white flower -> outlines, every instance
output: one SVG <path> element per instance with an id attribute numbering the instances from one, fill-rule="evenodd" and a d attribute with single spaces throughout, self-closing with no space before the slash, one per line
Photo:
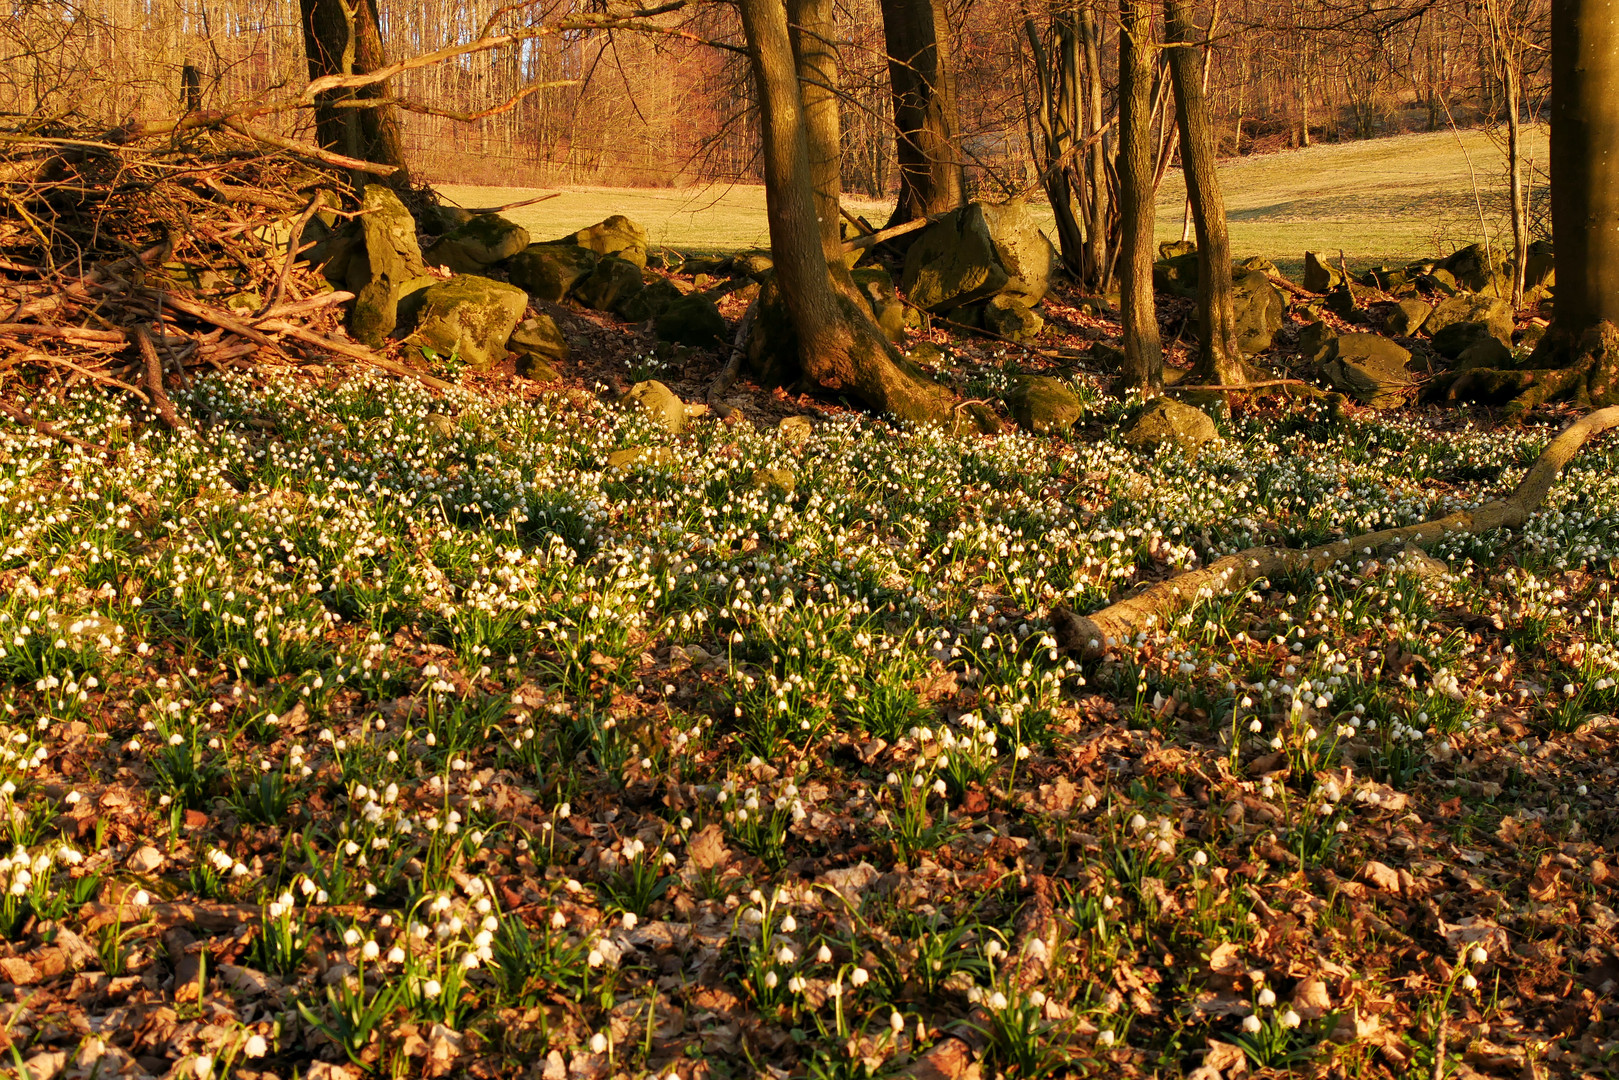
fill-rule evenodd
<path id="1" fill-rule="evenodd" d="M 245 1057 L 254 1058 L 265 1056 L 269 1050 L 266 1040 L 260 1034 L 254 1034 L 247 1039 L 242 1048 L 242 1052 Z"/>
<path id="2" fill-rule="evenodd" d="M 200 1080 L 206 1080 L 213 1075 L 214 1061 L 213 1056 L 204 1054 L 196 1057 L 192 1063 L 192 1073 Z"/>
<path id="3" fill-rule="evenodd" d="M 1115 1033 L 1110 1029 L 1104 1029 L 1097 1034 L 1097 1043 L 1107 1048 L 1115 1044 L 1116 1037 Z"/>
<path id="4" fill-rule="evenodd" d="M 1469 954 L 1469 961 L 1476 965 L 1482 965 L 1488 962 L 1488 954 L 1485 948 L 1480 945 L 1474 945 Z"/>
<path id="5" fill-rule="evenodd" d="M 796 932 L 797 926 L 796 919 L 790 913 L 783 918 L 781 924 L 781 928 L 784 933 L 790 934 Z"/>
<path id="6" fill-rule="evenodd" d="M 896 1035 L 902 1032 L 905 1027 L 905 1021 L 903 1016 L 896 1010 L 891 1012 L 890 1021 L 890 1026 L 892 1030 Z"/>
<path id="7" fill-rule="evenodd" d="M 1470 992 L 1476 990 L 1478 986 L 1478 981 L 1474 975 L 1467 973 L 1460 982 L 1463 989 Z"/>
<path id="8" fill-rule="evenodd" d="M 371 961 L 377 959 L 380 953 L 380 948 L 378 944 L 375 940 L 367 940 L 361 950 L 361 955 L 364 960 Z"/>
<path id="9" fill-rule="evenodd" d="M 987 1003 L 990 1009 L 997 1011 L 1001 1011 L 1007 1008 L 1008 1004 L 1008 1000 L 1002 991 L 995 991 L 988 999 Z"/>
<path id="10" fill-rule="evenodd" d="M 1275 1005 L 1276 1001 L 1276 995 L 1270 988 L 1264 988 L 1259 993 L 1257 997 L 1257 1002 L 1260 1007 L 1271 1007 Z"/>
<path id="11" fill-rule="evenodd" d="M 1259 1032 L 1261 1028 L 1261 1022 L 1256 1015 L 1248 1015 L 1242 1022 L 1242 1029 L 1247 1033 L 1251 1034 Z"/>
<path id="12" fill-rule="evenodd" d="M 442 993 L 442 986 L 438 980 L 429 978 L 422 987 L 423 996 L 430 1000 L 435 999 Z"/>
<path id="13" fill-rule="evenodd" d="M 633 912 L 623 912 L 622 923 L 625 930 L 633 930 L 636 926 L 638 922 L 638 916 Z"/>
<path id="14" fill-rule="evenodd" d="M 829 963 L 832 959 L 832 953 L 830 949 L 826 944 L 822 944 L 819 948 L 816 955 L 818 962 L 823 963 Z"/>
<path id="15" fill-rule="evenodd" d="M 862 967 L 856 967 L 850 975 L 850 981 L 853 986 L 858 987 L 864 985 L 869 979 L 869 973 Z"/>
<path id="16" fill-rule="evenodd" d="M 764 984 L 767 989 L 773 989 L 779 984 L 779 978 L 775 970 L 768 971 L 764 978 Z"/>
<path id="17" fill-rule="evenodd" d="M 1280 1021 L 1283 1027 L 1289 1029 L 1295 1029 L 1300 1026 L 1301 1018 L 1297 1012 L 1290 1008 L 1281 1015 Z"/>
<path id="18" fill-rule="evenodd" d="M 592 1052 L 596 1054 L 603 1054 L 607 1049 L 608 1041 L 605 1035 L 601 1032 L 597 1032 L 592 1035 L 590 1039 L 590 1047 Z"/>

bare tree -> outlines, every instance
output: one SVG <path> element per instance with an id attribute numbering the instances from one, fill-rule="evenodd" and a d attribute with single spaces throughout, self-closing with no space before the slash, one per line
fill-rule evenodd
<path id="1" fill-rule="evenodd" d="M 1155 151 L 1151 127 L 1153 79 L 1156 66 L 1151 8 L 1145 0 L 1120 0 L 1119 75 L 1120 132 L 1118 161 L 1120 220 L 1120 301 L 1124 358 L 1122 377 L 1126 386 L 1146 388 L 1161 387 L 1163 359 L 1152 281 L 1154 229 Z"/>
<path id="2" fill-rule="evenodd" d="M 389 96 L 387 80 L 362 87 L 336 89 L 317 97 L 315 109 L 317 140 L 322 148 L 357 159 L 397 168 L 388 181 L 393 187 L 408 187 L 409 180 L 398 108 L 384 103 Z M 331 76 L 365 75 L 388 66 L 375 0 L 299 0 L 310 80 Z"/>
<path id="3" fill-rule="evenodd" d="M 1182 165 L 1198 243 L 1198 304 L 1200 335 L 1198 359 L 1193 379 L 1230 386 L 1247 382 L 1249 369 L 1237 343 L 1233 297 L 1232 263 L 1223 198 L 1216 171 L 1216 149 L 1204 91 L 1197 47 L 1200 37 L 1186 0 L 1164 0 L 1166 34 L 1179 129 Z"/>
<path id="4" fill-rule="evenodd" d="M 809 133 L 790 39 L 785 0 L 739 0 L 749 57 L 758 92 L 767 210 L 776 281 L 798 341 L 801 366 L 806 378 L 823 389 L 844 393 L 877 411 L 915 422 L 948 420 L 953 414 L 954 396 L 899 355 L 855 298 L 853 286 L 836 287 L 825 255 L 817 215 Z"/>

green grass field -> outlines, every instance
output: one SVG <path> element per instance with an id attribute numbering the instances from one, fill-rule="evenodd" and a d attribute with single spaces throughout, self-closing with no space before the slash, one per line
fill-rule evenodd
<path id="1" fill-rule="evenodd" d="M 1234 249 L 1240 254 L 1265 254 L 1286 265 L 1298 263 L 1304 250 L 1341 251 L 1354 263 L 1371 263 L 1437 254 L 1480 238 L 1475 182 L 1493 238 L 1504 234 L 1505 155 L 1487 134 L 1441 132 L 1333 145 L 1231 160 L 1221 169 Z M 509 213 L 539 240 L 563 235 L 615 213 L 624 213 L 647 228 L 654 242 L 684 250 L 735 250 L 768 245 L 762 186 L 715 185 L 686 189 L 571 188 L 555 199 Z M 542 189 L 441 185 L 442 194 L 465 206 L 493 206 L 530 197 Z M 1184 196 L 1179 171 L 1170 172 L 1159 195 L 1158 232 L 1163 240 L 1180 237 Z M 1546 134 L 1543 130 L 1530 133 L 1530 167 L 1539 167 L 1546 157 Z M 884 204 L 847 199 L 844 205 L 871 218 L 887 213 Z"/>

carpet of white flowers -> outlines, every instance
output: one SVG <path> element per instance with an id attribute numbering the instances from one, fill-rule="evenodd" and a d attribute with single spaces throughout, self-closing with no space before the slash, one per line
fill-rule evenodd
<path id="1" fill-rule="evenodd" d="M 1584 449 L 1522 535 L 1457 536 L 1429 553 L 1367 550 L 1357 563 L 1202 602 L 1159 633 L 1095 660 L 1059 654 L 1048 621 L 1054 605 L 1090 612 L 1140 586 L 1252 544 L 1302 545 L 1439 516 L 1508 491 L 1554 430 L 1290 405 L 1222 417 L 1223 444 L 1196 459 L 1131 453 L 1115 433 L 1128 404 L 1098 399 L 1071 441 L 1015 434 L 954 438 L 849 418 L 765 430 L 703 418 L 675 438 L 582 392 L 438 395 L 399 381 L 217 378 L 175 395 L 196 430 L 172 434 L 96 394 L 30 405 L 35 416 L 111 452 L 103 456 L 6 420 L 0 430 L 0 1048 L 31 1077 L 826 1077 L 953 1074 L 941 1063 L 976 1058 L 983 1075 L 1577 1076 L 1619 1070 L 1615 879 L 1619 720 L 1619 450 L 1605 440 Z M 607 466 L 610 452 L 667 445 L 625 469 Z"/>

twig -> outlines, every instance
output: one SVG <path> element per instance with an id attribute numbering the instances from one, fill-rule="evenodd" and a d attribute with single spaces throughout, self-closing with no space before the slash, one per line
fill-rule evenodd
<path id="1" fill-rule="evenodd" d="M 151 404 L 164 426 L 171 430 L 180 430 L 184 425 L 164 389 L 161 362 L 149 333 L 144 326 L 136 325 L 130 331 L 144 362 L 147 387 L 152 399 Z"/>
<path id="2" fill-rule="evenodd" d="M 705 395 L 705 401 L 712 407 L 717 407 L 717 398 L 729 390 L 738 377 L 747 339 L 755 322 L 759 301 L 755 299 L 746 310 L 739 324 L 726 365 L 711 383 Z"/>
<path id="3" fill-rule="evenodd" d="M 42 434 L 61 441 L 103 454 L 110 453 L 110 448 L 106 445 L 91 443 L 64 432 L 47 422 L 31 416 L 7 402 L 0 400 L 0 413 L 8 416 L 21 423 L 26 424 Z"/>
<path id="4" fill-rule="evenodd" d="M 300 242 L 304 231 L 326 198 L 323 192 L 317 192 L 311 199 L 293 226 L 288 240 L 286 255 L 271 291 L 256 317 L 262 318 L 279 303 L 300 249 Z"/>
<path id="5" fill-rule="evenodd" d="M 481 215 L 498 213 L 535 204 L 559 197 L 563 192 L 553 192 L 542 195 L 512 202 L 493 207 L 475 208 L 456 207 L 474 215 Z"/>
<path id="6" fill-rule="evenodd" d="M 1164 387 L 1164 392 L 1210 392 L 1239 393 L 1257 389 L 1281 386 L 1313 386 L 1305 380 L 1291 379 L 1273 379 L 1233 385 L 1197 384 L 1180 384 Z"/>

